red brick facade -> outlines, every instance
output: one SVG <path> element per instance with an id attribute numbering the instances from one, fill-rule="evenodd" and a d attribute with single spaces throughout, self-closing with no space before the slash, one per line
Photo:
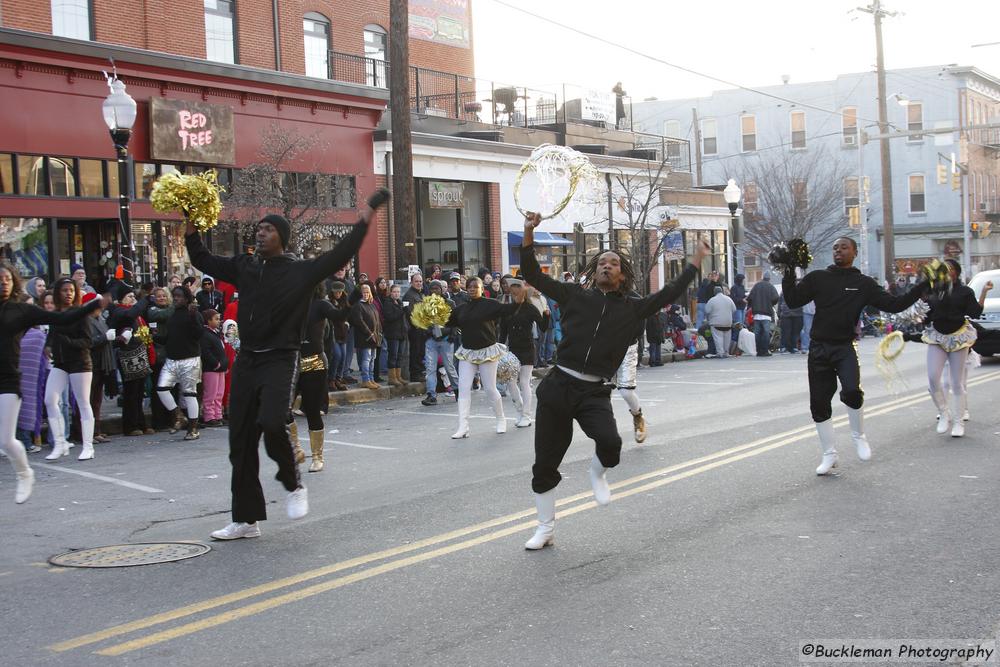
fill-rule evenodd
<path id="1" fill-rule="evenodd" d="M 486 218 L 488 222 L 490 256 L 489 257 L 489 268 L 493 271 L 502 271 L 503 266 L 502 251 L 502 244 L 505 238 L 501 228 L 501 216 L 500 187 L 498 183 L 486 183 L 485 186 L 487 194 L 486 199 L 487 213 Z"/>
<path id="2" fill-rule="evenodd" d="M 206 58 L 203 0 L 147 0 L 131 3 L 114 0 L 92 0 L 94 41 L 197 58 Z M 389 30 L 389 0 L 279 0 L 279 20 L 282 72 L 305 74 L 304 43 L 302 17 L 309 12 L 317 12 L 331 21 L 330 47 L 332 51 L 360 55 L 364 53 L 363 32 L 366 25 L 374 24 Z M 275 52 L 272 4 L 264 0 L 235 0 L 236 18 L 237 64 L 275 70 Z M 414 66 L 468 76 L 474 76 L 474 50 L 414 39 L 410 39 L 410 63 Z M 50 34 L 52 30 L 51 3 L 41 0 L 4 0 L 0 26 Z"/>

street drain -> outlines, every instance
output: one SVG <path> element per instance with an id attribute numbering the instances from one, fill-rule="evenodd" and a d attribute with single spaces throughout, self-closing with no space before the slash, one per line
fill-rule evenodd
<path id="1" fill-rule="evenodd" d="M 177 561 L 200 556 L 212 550 L 210 546 L 198 543 L 170 542 L 168 543 L 143 543 L 112 545 L 73 551 L 51 557 L 48 562 L 54 566 L 81 568 L 113 568 L 137 566 Z"/>

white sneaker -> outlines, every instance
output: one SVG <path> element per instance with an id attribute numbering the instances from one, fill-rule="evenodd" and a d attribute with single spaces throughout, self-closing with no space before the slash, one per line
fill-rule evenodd
<path id="1" fill-rule="evenodd" d="M 600 505 L 608 505 L 611 499 L 611 494 L 606 475 L 607 468 L 602 465 L 599 459 L 595 454 L 592 459 L 590 469 L 590 475 L 594 497 L 595 501 Z"/>
<path id="2" fill-rule="evenodd" d="M 92 444 L 84 444 L 81 452 L 78 458 L 79 461 L 90 460 L 95 457 L 95 453 L 94 448 Z"/>
<path id="3" fill-rule="evenodd" d="M 305 516 L 308 512 L 309 508 L 308 503 L 307 490 L 305 486 L 300 486 L 299 488 L 289 493 L 287 498 L 286 505 L 287 514 L 290 519 L 299 519 Z"/>
<path id="4" fill-rule="evenodd" d="M 938 420 L 936 428 L 936 432 L 939 434 L 944 434 L 948 433 L 951 428 L 951 421 L 949 413 L 941 413 Z"/>
<path id="5" fill-rule="evenodd" d="M 496 434 L 502 434 L 506 433 L 507 427 L 506 418 L 497 418 L 496 423 Z"/>
<path id="6" fill-rule="evenodd" d="M 532 426 L 532 422 L 531 418 L 523 414 L 517 421 L 515 425 L 517 428 L 521 428 L 528 427 Z"/>
<path id="7" fill-rule="evenodd" d="M 217 540 L 232 540 L 244 538 L 255 538 L 261 535 L 260 529 L 258 523 L 251 523 L 235 522 L 229 524 L 224 528 L 211 533 L 211 538 Z"/>
<path id="8" fill-rule="evenodd" d="M 23 504 L 31 495 L 35 478 L 33 470 L 29 467 L 26 471 L 16 473 L 16 483 L 15 504 Z"/>
<path id="9" fill-rule="evenodd" d="M 963 437 L 965 434 L 965 427 L 963 421 L 957 420 L 953 425 L 951 431 L 951 437 Z"/>

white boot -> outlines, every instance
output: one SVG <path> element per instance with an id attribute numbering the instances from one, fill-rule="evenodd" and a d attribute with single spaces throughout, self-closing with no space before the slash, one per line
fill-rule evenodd
<path id="1" fill-rule="evenodd" d="M 82 450 L 77 459 L 81 461 L 87 460 L 92 460 L 95 456 L 95 452 L 92 444 L 83 443 Z"/>
<path id="2" fill-rule="evenodd" d="M 947 403 L 947 397 L 941 389 L 935 392 L 931 392 L 932 399 L 939 413 L 936 429 L 937 434 L 944 434 L 948 433 L 951 427 L 951 415 Z"/>
<path id="3" fill-rule="evenodd" d="M 595 501 L 600 505 L 607 505 L 611 499 L 611 492 L 606 477 L 606 473 L 608 469 L 603 466 L 596 453 L 592 459 L 589 471 Z"/>
<path id="4" fill-rule="evenodd" d="M 834 431 L 831 419 L 821 422 L 817 422 L 815 425 L 819 438 L 819 442 L 822 454 L 821 464 L 816 469 L 816 474 L 821 476 L 828 474 L 831 470 L 837 466 L 838 458 L 834 443 L 835 439 Z"/>
<path id="5" fill-rule="evenodd" d="M 871 457 L 871 449 L 864 433 L 863 408 L 856 409 L 847 407 L 852 438 L 855 444 L 858 458 L 862 461 L 868 461 Z"/>
<path id="6" fill-rule="evenodd" d="M 458 402 L 459 418 L 459 425 L 458 430 L 450 437 L 453 439 L 460 439 L 469 437 L 469 415 L 471 408 L 471 398 L 467 391 L 460 394 Z"/>
<path id="7" fill-rule="evenodd" d="M 68 455 L 69 451 L 68 443 L 64 440 L 61 443 L 58 439 L 53 446 L 53 449 L 51 453 L 45 457 L 45 460 L 52 461 L 58 460 L 60 458 Z"/>
<path id="8" fill-rule="evenodd" d="M 538 550 L 554 544 L 555 497 L 555 488 L 543 493 L 535 493 L 535 500 L 538 520 L 538 524 L 535 534 L 525 544 L 525 550 Z"/>
<path id="9" fill-rule="evenodd" d="M 964 395 L 954 395 L 953 400 L 955 416 L 951 430 L 951 437 L 963 437 L 965 434 L 965 428 L 963 419 L 961 417 L 963 411 Z"/>
<path id="10" fill-rule="evenodd" d="M 32 469 L 29 467 L 24 471 L 16 473 L 16 481 L 15 504 L 21 504 L 26 502 L 32 493 L 35 476 Z"/>
<path id="11" fill-rule="evenodd" d="M 506 434 L 507 426 L 505 415 L 503 409 L 503 401 L 501 396 L 494 404 L 494 411 L 496 419 L 496 434 Z"/>
<path id="12" fill-rule="evenodd" d="M 31 496 L 35 476 L 28 462 L 26 451 L 22 443 L 16 439 L 9 442 L 1 448 L 3 452 L 10 459 L 16 474 L 15 502 L 19 504 L 23 503 Z"/>

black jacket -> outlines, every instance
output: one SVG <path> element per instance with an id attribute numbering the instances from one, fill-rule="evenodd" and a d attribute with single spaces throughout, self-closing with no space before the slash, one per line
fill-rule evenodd
<path id="1" fill-rule="evenodd" d="M 204 311 L 208 309 L 215 309 L 221 316 L 224 310 L 224 296 L 222 292 L 217 290 L 208 291 L 202 290 L 195 295 L 196 302 L 199 310 Z"/>
<path id="2" fill-rule="evenodd" d="M 861 273 L 859 269 L 853 267 L 843 268 L 832 265 L 824 269 L 811 271 L 797 285 L 793 275 L 786 275 L 783 279 L 783 295 L 789 307 L 794 308 L 803 306 L 811 301 L 815 301 L 816 310 L 810 335 L 811 340 L 832 343 L 843 343 L 852 341 L 855 337 L 855 327 L 864 308 L 871 305 L 885 312 L 895 313 L 903 311 L 917 301 L 926 288 L 926 283 L 918 283 L 907 293 L 894 297 L 870 277 Z"/>
<path id="3" fill-rule="evenodd" d="M 92 342 L 88 326 L 85 320 L 78 320 L 68 324 L 57 324 L 50 327 L 46 344 L 51 349 L 52 366 L 70 374 L 92 371 L 92 362 L 90 354 L 90 349 Z"/>
<path id="4" fill-rule="evenodd" d="M 166 358 L 176 360 L 193 358 L 201 355 L 201 342 L 204 320 L 196 308 L 175 309 L 165 324 L 167 331 L 167 341 L 165 346 Z"/>
<path id="5" fill-rule="evenodd" d="M 71 308 L 58 312 L 50 312 L 34 305 L 8 299 L 0 304 L 0 393 L 11 393 L 20 396 L 20 342 L 24 332 L 29 328 L 40 325 L 67 325 L 79 322 L 100 306 L 100 300 L 95 300 L 80 308 Z"/>
<path id="6" fill-rule="evenodd" d="M 304 334 L 311 294 L 316 285 L 347 264 L 360 248 L 368 229 L 368 223 L 360 221 L 353 225 L 352 229 L 333 249 L 311 260 L 297 260 L 290 255 L 286 255 L 265 259 L 257 255 L 241 255 L 227 258 L 213 255 L 205 248 L 198 233 L 186 236 L 185 240 L 191 263 L 200 270 L 236 286 L 240 301 L 237 320 L 241 337 L 241 351 L 299 350 Z"/>
<path id="7" fill-rule="evenodd" d="M 382 337 L 382 330 L 378 310 L 374 304 L 358 300 L 351 308 L 349 319 L 354 336 L 355 348 L 380 348 Z"/>
<path id="8" fill-rule="evenodd" d="M 384 324 L 384 335 L 387 340 L 406 340 L 406 324 L 405 311 L 401 301 L 396 302 L 390 298 L 386 298 L 382 303 L 382 313 Z"/>
<path id="9" fill-rule="evenodd" d="M 111 344 L 107 338 L 109 328 L 104 320 L 100 317 L 90 317 L 85 320 L 91 340 L 90 353 L 94 370 L 109 373 L 115 370 Z"/>
<path id="10" fill-rule="evenodd" d="M 984 309 L 979 303 L 973 290 L 966 285 L 956 284 L 951 290 L 942 296 L 934 295 L 928 300 L 930 308 L 926 318 L 937 331 L 944 334 L 954 333 L 964 326 L 966 317 L 977 318 L 981 315 Z"/>
<path id="11" fill-rule="evenodd" d="M 514 313 L 518 304 L 502 304 L 494 299 L 485 296 L 478 299 L 473 299 L 463 305 L 455 307 L 447 324 L 451 327 L 461 329 L 462 347 L 471 350 L 475 350 L 487 348 L 498 342 L 497 320 Z"/>
<path id="12" fill-rule="evenodd" d="M 533 325 L 537 325 L 541 333 L 549 329 L 550 317 L 540 312 L 530 301 L 526 300 L 523 304 L 518 304 L 514 312 L 500 320 L 500 339 L 505 341 L 511 352 L 517 356 L 522 365 L 534 365 L 536 348 L 533 335 Z"/>
<path id="13" fill-rule="evenodd" d="M 779 302 L 779 294 L 773 284 L 768 280 L 761 280 L 752 288 L 748 296 L 748 303 L 755 316 L 761 315 L 775 318 L 774 306 Z"/>
<path id="14" fill-rule="evenodd" d="M 630 344 L 634 342 L 637 329 L 645 319 L 682 296 L 687 287 L 697 274 L 697 268 L 689 263 L 678 278 L 659 291 L 640 299 L 627 297 L 617 292 L 605 293 L 595 288 L 586 288 L 576 284 L 559 282 L 541 271 L 532 246 L 521 247 L 521 268 L 524 278 L 532 285 L 559 304 L 561 311 L 560 319 L 563 335 L 557 351 L 558 364 L 571 370 L 608 379 L 614 376 L 624 357 Z"/>
<path id="15" fill-rule="evenodd" d="M 200 342 L 202 372 L 224 372 L 228 370 L 228 358 L 226 355 L 222 335 L 206 326 L 203 326 Z"/>
<path id="16" fill-rule="evenodd" d="M 738 310 L 745 310 L 747 305 L 747 292 L 744 283 L 745 278 L 741 275 L 738 275 L 730 291 L 730 296 L 734 302 Z"/>
<path id="17" fill-rule="evenodd" d="M 333 329 L 334 338 L 337 343 L 346 344 L 349 333 L 349 328 L 348 320 L 351 308 L 346 293 L 342 293 L 340 299 L 334 300 L 331 294 L 330 302 L 337 314 L 334 320 Z"/>
<path id="18" fill-rule="evenodd" d="M 314 299 L 310 305 L 306 330 L 306 337 L 303 339 L 300 352 L 302 357 L 321 355 L 326 360 L 324 341 L 326 337 L 325 333 L 328 321 L 332 326 L 344 323 L 349 313 L 348 309 L 338 309 L 330 301 L 323 299 Z"/>
<path id="19" fill-rule="evenodd" d="M 655 345 L 662 344 L 664 341 L 665 315 L 661 312 L 657 312 L 647 318 L 646 323 L 646 338 L 649 343 Z"/>

